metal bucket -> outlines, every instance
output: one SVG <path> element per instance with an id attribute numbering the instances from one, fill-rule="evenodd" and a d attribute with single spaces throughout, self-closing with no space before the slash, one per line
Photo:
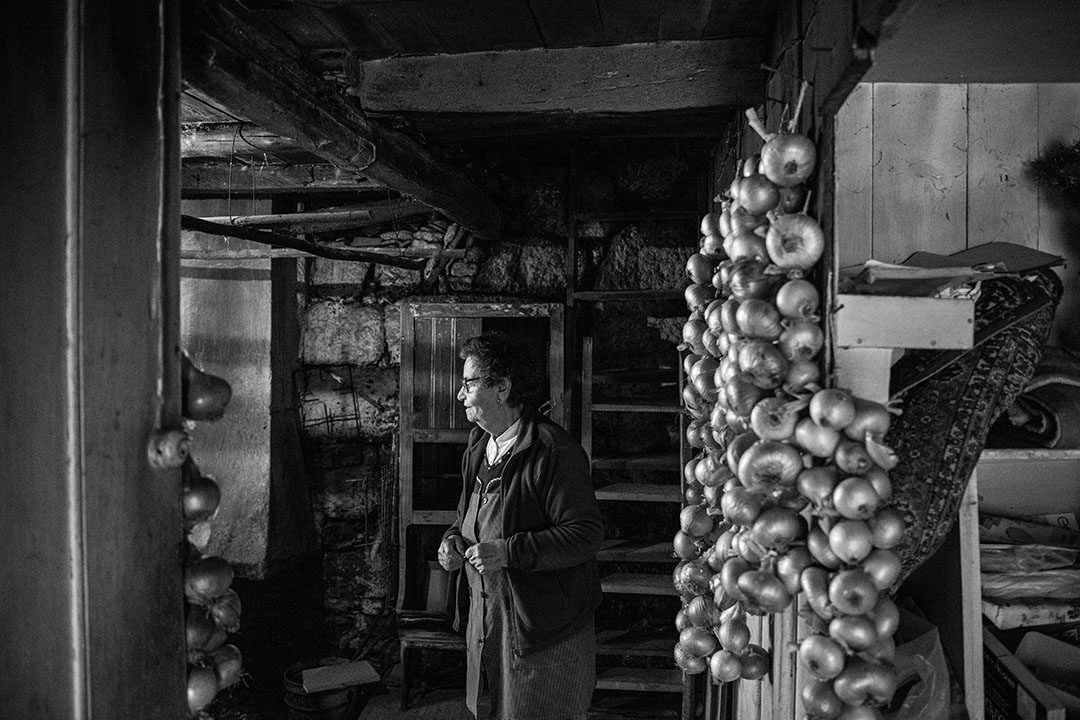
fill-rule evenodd
<path id="1" fill-rule="evenodd" d="M 366 703 L 368 691 L 364 686 L 356 686 L 309 693 L 305 691 L 302 682 L 302 672 L 307 669 L 350 662 L 343 658 L 330 657 L 307 663 L 298 662 L 288 668 L 284 673 L 285 703 L 288 708 L 288 720 L 355 720 Z"/>

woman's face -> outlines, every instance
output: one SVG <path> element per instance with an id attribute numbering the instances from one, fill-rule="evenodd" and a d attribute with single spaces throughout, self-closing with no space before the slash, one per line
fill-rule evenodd
<path id="1" fill-rule="evenodd" d="M 465 359 L 462 382 L 457 393 L 457 399 L 462 402 L 465 408 L 467 419 L 487 430 L 490 421 L 499 419 L 504 411 L 504 406 L 498 402 L 500 390 L 498 386 L 485 384 L 487 379 L 483 371 L 472 357 Z"/>

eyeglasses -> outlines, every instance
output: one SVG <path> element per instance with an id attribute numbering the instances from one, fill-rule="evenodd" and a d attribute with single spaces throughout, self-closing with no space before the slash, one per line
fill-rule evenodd
<path id="1" fill-rule="evenodd" d="M 473 389 L 475 383 L 479 382 L 485 378 L 485 376 L 476 376 L 468 378 L 463 378 L 461 384 L 462 389 L 467 393 Z"/>

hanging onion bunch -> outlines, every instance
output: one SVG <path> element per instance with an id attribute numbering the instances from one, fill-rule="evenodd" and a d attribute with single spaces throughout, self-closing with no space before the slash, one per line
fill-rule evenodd
<path id="1" fill-rule="evenodd" d="M 239 648 L 227 642 L 228 634 L 238 632 L 241 607 L 240 598 L 231 587 L 234 575 L 229 563 L 217 555 L 203 555 L 209 543 L 212 523 L 221 503 L 221 490 L 214 478 L 200 471 L 193 456 L 189 455 L 182 466 L 182 505 L 188 552 L 184 570 L 185 614 L 185 640 L 187 651 L 187 697 L 189 713 L 202 716 L 220 691 L 236 683 L 242 676 L 242 657 Z M 205 373 L 192 362 L 186 353 L 182 353 L 181 377 L 182 413 L 188 421 L 212 421 L 221 417 L 231 397 L 231 387 L 225 380 Z"/>
<path id="2" fill-rule="evenodd" d="M 693 287 L 686 295 L 690 317 L 684 328 L 684 405 L 690 417 L 686 439 L 698 452 L 684 465 L 685 506 L 672 544 L 679 563 L 672 578 L 684 604 L 675 621 L 680 639 L 673 652 L 676 665 L 689 674 L 708 673 L 715 683 L 761 679 L 772 667 L 768 651 L 753 641 L 747 616 L 784 612 L 800 592 L 805 596 L 811 634 L 800 640 L 798 655 L 814 679 L 801 690 L 808 716 L 825 720 L 850 710 L 858 717 L 877 717 L 897 687 L 893 660 L 898 611 L 887 595 L 900 574 L 899 556 L 893 551 L 905 531 L 902 516 L 887 505 L 891 495 L 888 473 L 899 460 L 884 441 L 892 411 L 841 389 L 823 387 L 820 354 L 824 344 L 818 287 L 808 278 L 820 262 L 825 240 L 820 225 L 807 214 L 809 195 L 806 185 L 817 158 L 812 142 L 792 130 L 768 134 L 752 110 L 747 118 L 765 143 L 760 155 L 743 158 L 717 212 L 703 217 L 701 249 L 686 266 Z"/>

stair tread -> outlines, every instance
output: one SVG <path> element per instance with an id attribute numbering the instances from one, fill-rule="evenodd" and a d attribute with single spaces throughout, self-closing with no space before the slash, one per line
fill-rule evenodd
<path id="1" fill-rule="evenodd" d="M 597 456 L 592 459 L 592 466 L 597 469 L 624 470 L 672 470 L 680 473 L 682 466 L 678 452 L 667 452 L 640 453 L 604 456 Z"/>
<path id="2" fill-rule="evenodd" d="M 681 495 L 679 487 L 673 484 L 649 483 L 613 483 L 597 489 L 595 493 L 598 500 L 619 500 L 645 502 L 681 502 Z"/>
<path id="3" fill-rule="evenodd" d="M 609 689 L 629 691 L 681 692 L 683 688 L 683 676 L 681 671 L 676 669 L 657 669 L 614 667 L 597 670 L 597 687 L 601 689 Z"/>
<path id="4" fill-rule="evenodd" d="M 670 574 L 630 573 L 613 573 L 601 579 L 602 591 L 612 593 L 660 595 L 677 596 Z"/>
<path id="5" fill-rule="evenodd" d="M 596 637 L 597 649 L 597 654 L 641 656 L 664 657 L 670 656 L 679 637 L 673 626 L 671 630 L 666 632 L 637 630 L 609 630 L 598 632 Z"/>
<path id="6" fill-rule="evenodd" d="M 598 555 L 598 560 L 603 562 L 624 561 L 649 562 L 675 562 L 671 541 L 662 541 L 627 539 L 610 539 L 605 541 Z"/>

